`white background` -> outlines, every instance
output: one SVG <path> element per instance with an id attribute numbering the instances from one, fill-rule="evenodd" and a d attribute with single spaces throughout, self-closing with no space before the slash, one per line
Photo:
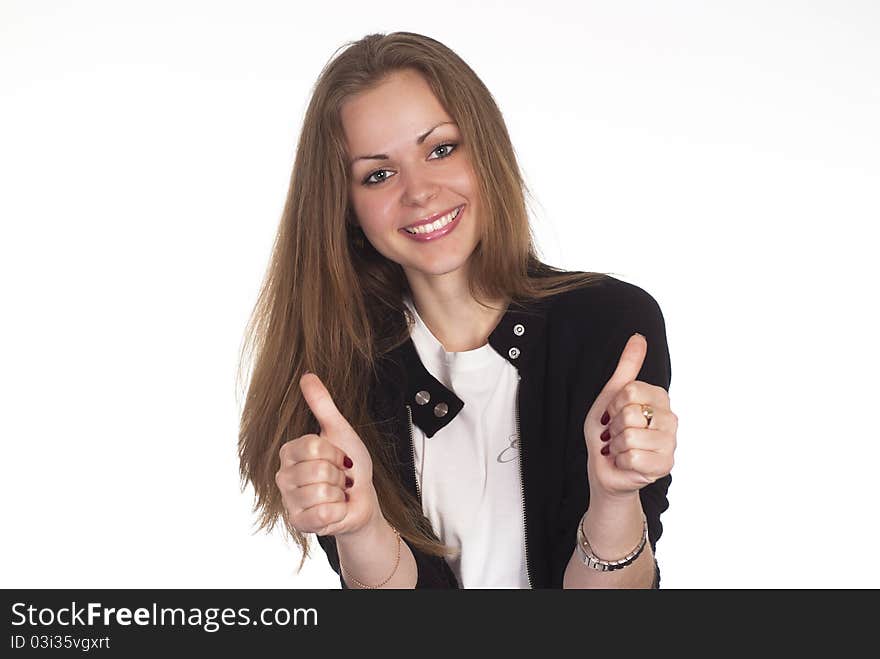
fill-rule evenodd
<path id="1" fill-rule="evenodd" d="M 877 227 L 880 216 L 880 9 L 869 1 L 589 2 L 286 2 L 3 2 L 0 6 L 0 281 L 2 285 L 2 427 L 3 587 L 339 587 L 320 547 L 298 576 L 298 550 L 280 534 L 255 534 L 251 487 L 240 491 L 236 450 L 240 404 L 234 378 L 241 341 L 281 214 L 303 113 L 318 72 L 338 47 L 371 32 L 416 31 L 439 39 L 462 56 L 483 79 L 503 111 L 533 199 L 533 218 L 543 259 L 565 268 L 611 272 L 650 291 L 664 309 L 672 364 L 671 402 L 680 419 L 676 465 L 658 553 L 665 587 L 880 587 L 880 564 L 872 558 L 878 539 Z"/>

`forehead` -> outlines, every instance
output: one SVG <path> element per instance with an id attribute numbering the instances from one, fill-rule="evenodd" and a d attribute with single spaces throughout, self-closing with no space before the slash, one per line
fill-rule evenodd
<path id="1" fill-rule="evenodd" d="M 418 73 L 407 70 L 392 73 L 377 87 L 348 99 L 341 108 L 340 117 L 350 152 L 370 152 L 391 150 L 413 144 L 417 136 L 438 123 L 452 120 L 424 79 Z"/>

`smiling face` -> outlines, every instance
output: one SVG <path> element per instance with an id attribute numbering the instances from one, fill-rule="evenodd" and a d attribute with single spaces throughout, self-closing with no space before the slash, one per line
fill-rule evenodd
<path id="1" fill-rule="evenodd" d="M 420 74 L 406 69 L 389 75 L 379 87 L 351 98 L 341 108 L 341 118 L 349 156 L 351 182 L 349 196 L 356 218 L 367 239 L 379 253 L 402 266 L 411 283 L 414 277 L 431 277 L 453 273 L 464 274 L 464 269 L 479 240 L 476 184 L 461 133 Z M 410 237 L 403 228 L 435 215 L 447 213 L 462 206 L 461 214 L 445 229 L 418 240 Z"/>

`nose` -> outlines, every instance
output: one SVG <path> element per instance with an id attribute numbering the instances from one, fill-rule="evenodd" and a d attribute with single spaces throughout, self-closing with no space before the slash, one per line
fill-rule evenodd
<path id="1" fill-rule="evenodd" d="M 437 183 L 432 180 L 429 172 L 415 172 L 411 170 L 405 174 L 401 174 L 404 178 L 404 203 L 416 206 L 424 206 L 436 197 L 439 189 Z"/>

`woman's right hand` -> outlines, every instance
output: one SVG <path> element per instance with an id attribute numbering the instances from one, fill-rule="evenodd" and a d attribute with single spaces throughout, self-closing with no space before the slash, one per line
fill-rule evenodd
<path id="1" fill-rule="evenodd" d="M 315 373 L 305 373 L 299 381 L 305 401 L 317 419 L 321 429 L 320 434 L 307 434 L 285 443 L 279 451 L 281 466 L 275 477 L 289 521 L 294 528 L 303 533 L 313 532 L 319 535 L 342 535 L 355 533 L 378 523 L 382 515 L 372 479 L 372 461 L 368 450 L 358 435 L 339 411 L 325 386 Z M 347 487 L 347 478 L 353 483 Z"/>

